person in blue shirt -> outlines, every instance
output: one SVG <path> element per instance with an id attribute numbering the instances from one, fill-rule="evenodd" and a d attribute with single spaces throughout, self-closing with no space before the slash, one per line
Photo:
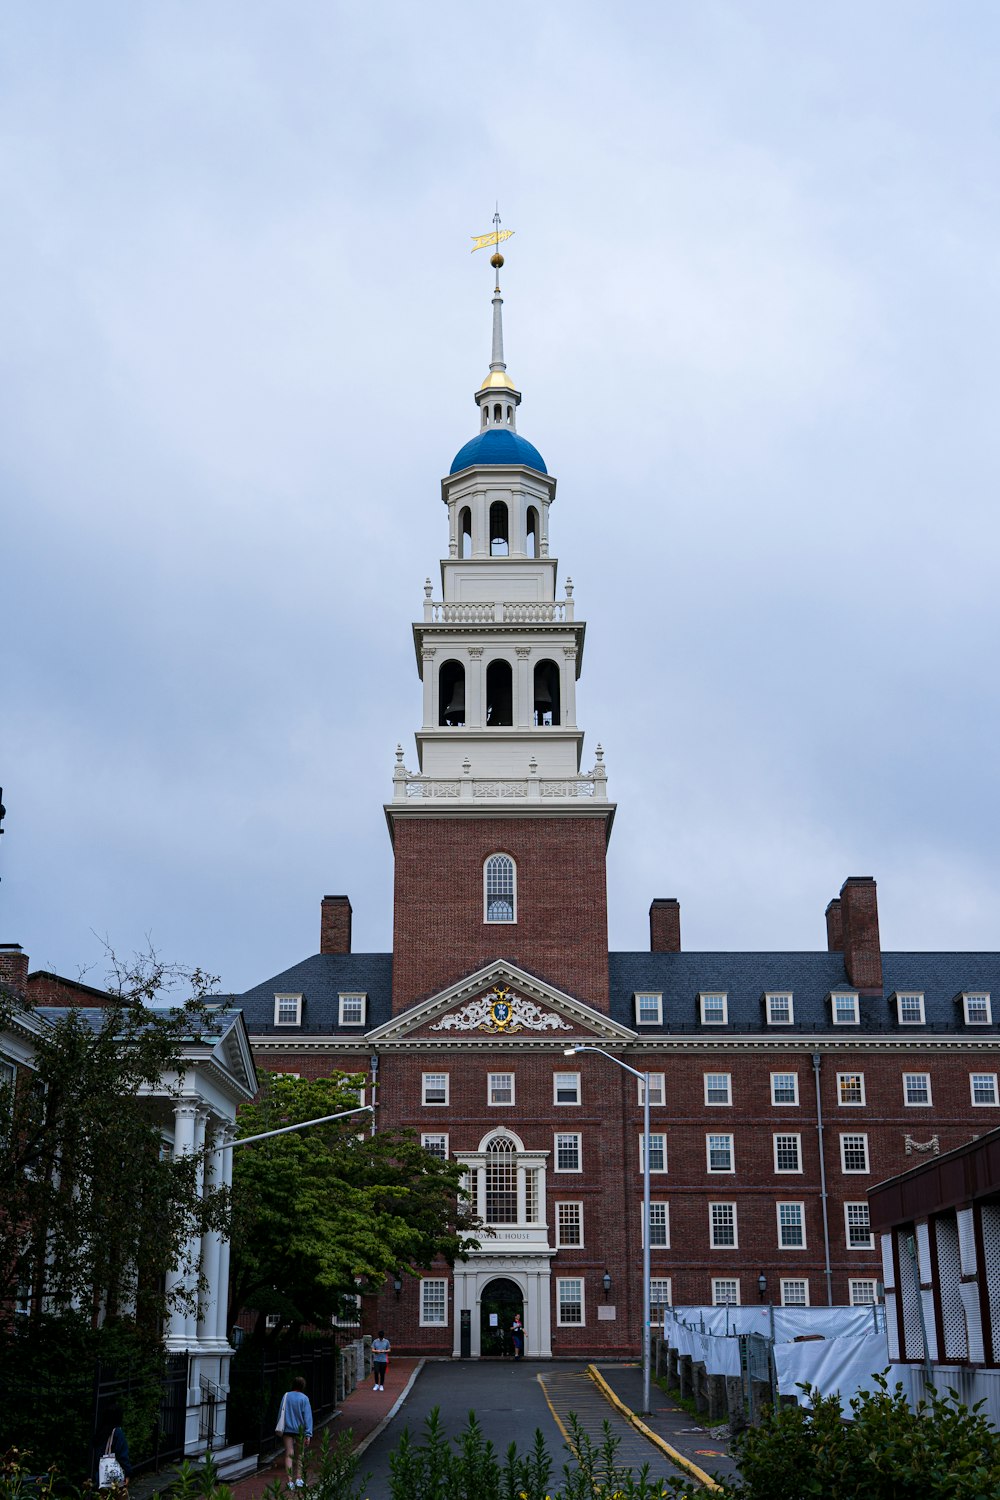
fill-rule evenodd
<path id="1" fill-rule="evenodd" d="M 313 1436 L 313 1417 L 311 1405 L 305 1393 L 305 1379 L 297 1376 L 292 1389 L 282 1397 L 275 1430 L 283 1438 L 288 1489 L 304 1488 L 303 1467 L 304 1451 Z"/>

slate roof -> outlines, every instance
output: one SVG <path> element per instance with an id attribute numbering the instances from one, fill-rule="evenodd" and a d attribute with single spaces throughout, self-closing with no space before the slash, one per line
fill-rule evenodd
<path id="1" fill-rule="evenodd" d="M 883 953 L 883 989 L 881 994 L 860 993 L 860 1026 L 833 1026 L 828 998 L 833 989 L 851 989 L 841 953 L 797 952 L 670 953 L 614 952 L 609 954 L 610 1013 L 613 1020 L 634 1029 L 634 993 L 640 990 L 663 993 L 663 1024 L 637 1028 L 641 1035 L 702 1034 L 717 1041 L 728 1035 L 756 1033 L 777 1037 L 828 1032 L 839 1037 L 876 1033 L 906 1034 L 917 1046 L 921 1035 L 947 1033 L 979 1037 L 1000 1032 L 1000 953 Z M 325 1035 L 338 1032 L 355 1037 L 391 1019 L 392 955 L 387 953 L 313 955 L 239 996 L 228 997 L 229 1003 L 242 1009 L 249 1033 L 256 1036 Z M 970 989 L 990 992 L 994 1021 L 991 1027 L 965 1027 L 962 1005 L 955 998 Z M 893 995 L 898 989 L 924 992 L 925 1026 L 899 1026 Z M 369 997 L 365 1027 L 338 1027 L 338 995 L 344 992 L 364 992 Z M 793 1026 L 767 1026 L 764 999 L 766 991 L 792 991 L 795 1020 Z M 698 999 L 700 991 L 724 991 L 728 998 L 728 1025 L 702 1027 Z M 299 1027 L 274 1026 L 274 997 L 277 992 L 303 995 L 302 1023 Z"/>

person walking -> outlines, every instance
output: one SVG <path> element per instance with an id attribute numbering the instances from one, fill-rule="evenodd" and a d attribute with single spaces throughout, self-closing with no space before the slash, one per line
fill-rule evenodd
<path id="1" fill-rule="evenodd" d="M 275 1429 L 283 1438 L 288 1489 L 304 1488 L 303 1465 L 304 1451 L 313 1436 L 313 1415 L 311 1405 L 305 1391 L 305 1379 L 300 1376 L 295 1379 L 293 1388 L 282 1397 Z"/>
<path id="2" fill-rule="evenodd" d="M 132 1472 L 128 1444 L 122 1425 L 124 1414 L 121 1405 L 114 1405 L 107 1415 L 110 1431 L 106 1446 L 98 1463 L 98 1482 L 101 1489 L 110 1488 L 117 1484 L 127 1485 Z M 114 1466 L 100 1461 L 114 1458 L 120 1470 L 120 1476 L 114 1474 Z"/>
<path id="3" fill-rule="evenodd" d="M 373 1367 L 374 1382 L 373 1391 L 384 1391 L 388 1360 L 391 1345 L 385 1334 L 384 1330 L 380 1330 L 377 1338 L 372 1341 Z"/>
<path id="4" fill-rule="evenodd" d="M 524 1330 L 520 1315 L 516 1313 L 510 1331 L 510 1335 L 513 1347 L 513 1356 L 516 1361 L 524 1358 Z"/>

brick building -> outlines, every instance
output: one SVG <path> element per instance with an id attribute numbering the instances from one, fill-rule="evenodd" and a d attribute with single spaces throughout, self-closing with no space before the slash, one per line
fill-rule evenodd
<path id="1" fill-rule="evenodd" d="M 429 578 L 414 640 L 424 699 L 413 772 L 397 747 L 391 801 L 384 807 L 395 858 L 393 953 L 352 953 L 349 898 L 322 898 L 320 952 L 239 997 L 259 1065 L 317 1077 L 334 1068 L 364 1072 L 376 1093 L 379 1127 L 412 1127 L 430 1150 L 463 1162 L 481 1215 L 495 1231 L 463 1265 L 432 1267 L 369 1312 L 390 1329 L 397 1349 L 476 1356 L 496 1352 L 514 1310 L 523 1313 L 529 1356 L 637 1351 L 642 1322 L 642 1084 L 601 1056 L 565 1053 L 572 1044 L 600 1046 L 650 1078 L 651 1271 L 653 1304 L 755 1301 L 763 1274 L 767 1297 L 791 1305 L 874 1301 L 881 1266 L 868 1221 L 867 1187 L 926 1154 L 956 1146 L 1000 1117 L 993 996 L 1000 990 L 1000 955 L 882 952 L 874 880 L 850 877 L 826 909 L 826 947 L 816 952 L 685 953 L 676 900 L 652 901 L 649 952 L 608 952 L 605 855 L 614 817 L 600 745 L 588 770 L 575 705 L 585 637 L 568 576 L 560 590 L 549 522 L 557 486 L 538 451 L 516 431 L 520 394 L 505 370 L 499 286 L 494 290 L 491 369 L 475 396 L 480 430 L 459 452 L 441 486 L 449 526 L 439 601 Z"/>

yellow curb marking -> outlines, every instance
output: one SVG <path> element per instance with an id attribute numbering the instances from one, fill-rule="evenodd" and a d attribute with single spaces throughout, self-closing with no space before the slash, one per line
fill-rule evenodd
<path id="1" fill-rule="evenodd" d="M 591 1364 L 587 1366 L 587 1373 L 610 1403 L 641 1433 L 656 1445 L 676 1464 L 688 1472 L 709 1491 L 721 1493 L 721 1487 L 704 1471 L 674 1448 L 642 1422 L 640 1418 L 623 1403 L 603 1378 L 595 1365 Z"/>

